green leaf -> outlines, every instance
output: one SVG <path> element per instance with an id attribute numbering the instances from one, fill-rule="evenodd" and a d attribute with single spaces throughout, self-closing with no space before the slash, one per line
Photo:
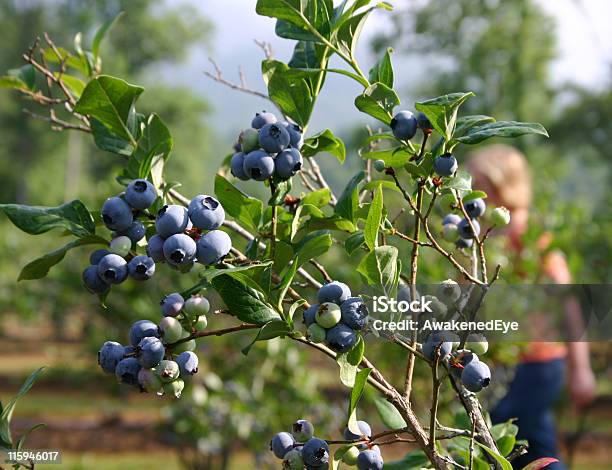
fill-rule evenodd
<path id="1" fill-rule="evenodd" d="M 401 194 L 401 190 L 397 186 L 394 181 L 391 181 L 379 179 L 377 180 L 372 180 L 365 185 L 362 190 L 370 191 L 375 190 L 379 187 L 397 192 L 397 193 Z"/>
<path id="2" fill-rule="evenodd" d="M 36 72 L 34 68 L 31 64 L 27 64 L 17 69 L 12 69 L 6 72 L 8 76 L 13 77 L 17 79 L 24 84 L 27 89 L 32 90 L 35 88 L 36 82 Z"/>
<path id="3" fill-rule="evenodd" d="M 385 426 L 392 430 L 401 429 L 405 428 L 407 425 L 404 419 L 396 408 L 384 398 L 380 396 L 375 396 L 374 401 L 375 405 L 383 423 L 385 424 Z"/>
<path id="4" fill-rule="evenodd" d="M 470 129 L 476 126 L 488 123 L 495 122 L 495 118 L 490 116 L 482 115 L 469 115 L 467 116 L 459 117 L 456 122 L 454 137 L 456 138 L 463 135 Z"/>
<path id="5" fill-rule="evenodd" d="M 487 194 L 483 191 L 477 190 L 476 191 L 472 191 L 462 197 L 462 201 L 464 204 L 472 200 L 482 198 L 482 199 L 487 198 Z"/>
<path id="6" fill-rule="evenodd" d="M 363 158 L 373 160 L 383 160 L 386 167 L 401 168 L 409 162 L 414 155 L 407 147 L 402 146 L 400 147 L 396 147 L 385 149 L 365 152 L 361 154 Z"/>
<path id="7" fill-rule="evenodd" d="M 355 5 L 348 10 L 339 20 L 336 25 L 337 30 L 335 36 L 335 42 L 340 51 L 352 58 L 355 56 L 355 52 L 356 46 L 366 20 L 372 11 L 379 8 L 389 9 L 390 5 L 380 1 L 376 5 L 361 12 L 353 14 L 358 8 L 365 5 L 370 2 L 357 1 Z"/>
<path id="8" fill-rule="evenodd" d="M 363 394 L 368 377 L 372 369 L 368 368 L 364 368 L 356 374 L 354 385 L 351 391 L 349 403 L 349 410 L 348 414 L 351 415 L 356 408 Z"/>
<path id="9" fill-rule="evenodd" d="M 427 468 L 429 464 L 429 460 L 426 455 L 422 450 L 413 450 L 408 453 L 400 461 L 385 462 L 384 467 L 385 470 L 420 470 L 423 468 Z"/>
<path id="10" fill-rule="evenodd" d="M 60 56 L 51 48 L 43 49 L 43 56 L 46 61 L 55 64 L 62 62 L 69 68 L 71 68 L 81 73 L 86 77 L 90 76 L 91 71 L 85 57 L 78 57 L 72 54 L 68 51 L 58 46 L 56 49 Z"/>
<path id="11" fill-rule="evenodd" d="M 257 231 L 260 223 L 263 211 L 263 203 L 258 199 L 246 195 L 221 175 L 215 175 L 215 194 L 228 214 L 238 221 Z"/>
<path id="12" fill-rule="evenodd" d="M 542 135 L 548 137 L 546 129 L 540 123 L 527 123 L 512 121 L 499 121 L 471 128 L 466 134 L 456 139 L 458 142 L 466 144 L 476 144 L 493 137 L 513 138 L 528 134 L 533 134 Z"/>
<path id="13" fill-rule="evenodd" d="M 259 329 L 257 334 L 253 341 L 248 345 L 242 349 L 242 354 L 247 355 L 254 344 L 259 341 L 264 341 L 272 339 L 277 337 L 286 335 L 291 332 L 289 325 L 285 321 L 279 320 L 275 320 L 269 322 L 265 324 Z"/>
<path id="14" fill-rule="evenodd" d="M 127 140 L 121 138 L 114 134 L 105 126 L 101 122 L 94 118 L 91 118 L 91 125 L 94 141 L 98 148 L 113 153 L 129 157 L 134 151 L 135 146 Z"/>
<path id="15" fill-rule="evenodd" d="M 85 87 L 85 83 L 77 77 L 63 73 L 61 74 L 61 78 L 69 90 L 77 99 L 81 96 L 83 91 Z M 60 77 L 60 72 L 54 72 L 54 77 Z"/>
<path id="16" fill-rule="evenodd" d="M 38 429 L 43 427 L 47 425 L 43 423 L 39 423 L 31 427 L 24 432 L 19 439 L 16 446 L 16 450 L 19 451 L 21 450 L 27 438 L 31 433 L 37 429 Z"/>
<path id="17" fill-rule="evenodd" d="M 294 251 L 299 257 L 299 265 L 303 264 L 327 252 L 332 247 L 332 239 L 330 234 L 326 231 L 316 231 L 308 234 L 298 243 L 294 245 Z"/>
<path id="18" fill-rule="evenodd" d="M 494 451 L 489 447 L 476 440 L 473 442 L 481 448 L 498 462 L 503 470 L 512 470 L 512 466 L 509 461 L 502 456 L 498 453 Z M 459 436 L 464 439 L 470 439 L 463 436 Z"/>
<path id="19" fill-rule="evenodd" d="M 211 282 L 214 288 L 223 300 L 232 315 L 234 315 L 244 322 L 262 325 L 270 321 L 277 320 L 281 320 L 279 313 L 271 306 L 261 300 L 263 293 L 256 291 L 242 282 L 228 275 L 221 275 L 214 278 Z"/>
<path id="20" fill-rule="evenodd" d="M 135 146 L 136 140 L 128 126 L 128 120 L 136 100 L 144 90 L 142 87 L 131 85 L 120 79 L 105 75 L 100 75 L 88 83 L 75 107 L 75 112 L 95 118 L 108 128 L 111 132 L 119 137 L 129 141 Z"/>
<path id="21" fill-rule="evenodd" d="M 457 119 L 457 112 L 460 105 L 474 95 L 472 92 L 464 93 L 459 92 L 445 95 L 429 100 L 418 102 L 415 105 L 416 109 L 424 113 L 430 121 L 435 129 L 443 137 L 448 141 L 452 138 Z"/>
<path id="22" fill-rule="evenodd" d="M 308 22 L 303 13 L 306 2 L 302 0 L 258 0 L 256 6 L 256 13 L 260 15 L 284 20 L 302 29 L 306 30 L 308 26 Z"/>
<path id="23" fill-rule="evenodd" d="M 266 261 L 264 262 L 259 262 L 241 266 L 234 266 L 227 268 L 222 269 L 218 268 L 209 267 L 202 269 L 199 273 L 200 278 L 205 280 L 209 282 L 216 277 L 223 275 L 231 275 L 235 273 L 244 272 L 267 267 L 271 265 L 273 261 Z M 190 293 L 183 297 L 187 297 L 192 294 Z"/>
<path id="24" fill-rule="evenodd" d="M 393 293 L 396 288 L 399 279 L 398 260 L 398 252 L 397 247 L 386 245 L 378 247 L 366 254 L 359 264 L 357 270 L 371 286 L 379 287 L 388 295 Z"/>
<path id="25" fill-rule="evenodd" d="M 518 432 L 518 426 L 512 423 L 513 419 L 508 421 L 503 423 L 499 423 L 491 427 L 491 434 L 494 440 L 498 440 L 504 436 L 509 435 L 515 438 Z"/>
<path id="26" fill-rule="evenodd" d="M 359 188 L 360 184 L 364 179 L 366 175 L 365 171 L 360 171 L 351 179 L 343 191 L 338 200 L 334 210 L 336 214 L 351 222 L 355 222 L 355 212 L 357 211 L 358 205 Z"/>
<path id="27" fill-rule="evenodd" d="M 274 206 L 282 205 L 284 201 L 285 197 L 290 191 L 292 186 L 291 179 L 280 181 L 276 182 L 276 187 L 274 192 L 271 196 L 267 205 Z"/>
<path id="28" fill-rule="evenodd" d="M 450 189 L 455 189 L 461 191 L 471 191 L 472 179 L 471 175 L 467 171 L 463 170 L 458 170 L 454 177 L 448 178 L 443 178 L 444 187 Z"/>
<path id="29" fill-rule="evenodd" d="M 297 271 L 298 265 L 299 267 L 298 257 L 296 257 L 282 276 L 281 282 L 278 287 L 277 308 L 279 312 L 283 312 L 283 301 L 289 289 Z"/>
<path id="30" fill-rule="evenodd" d="M 18 400 L 22 397 L 29 391 L 45 368 L 46 367 L 41 367 L 32 373 L 25 381 L 16 395 L 12 397 L 3 409 L 0 415 L 0 440 L 12 446 L 12 439 L 10 431 L 10 424 L 14 410 Z"/>
<path id="31" fill-rule="evenodd" d="M 331 200 L 331 191 L 328 187 L 314 191 L 310 192 L 305 195 L 301 198 L 301 204 L 305 205 L 308 204 L 313 205 L 319 208 L 326 206 Z"/>
<path id="32" fill-rule="evenodd" d="M 371 251 L 375 249 L 378 245 L 378 234 L 383 215 L 383 197 L 382 186 L 378 186 L 374 193 L 373 199 L 369 209 L 368 214 L 364 228 L 364 238 L 366 244 Z"/>
<path id="33" fill-rule="evenodd" d="M 43 256 L 32 261 L 22 268 L 17 281 L 26 280 L 32 280 L 44 278 L 52 267 L 62 261 L 68 251 L 81 246 L 93 244 L 100 244 L 105 245 L 109 242 L 102 238 L 94 235 L 92 236 L 86 236 L 73 241 Z"/>
<path id="34" fill-rule="evenodd" d="M 373 117 L 388 125 L 389 125 L 392 119 L 392 114 L 394 107 L 400 104 L 399 98 L 396 92 L 383 83 L 374 83 L 355 99 L 355 105 L 360 111 Z"/>
<path id="35" fill-rule="evenodd" d="M 95 224 L 92 215 L 80 200 L 74 200 L 57 207 L 30 206 L 15 204 L 0 204 L 0 210 L 4 212 L 9 218 L 13 224 L 23 231 L 29 234 L 36 235 L 44 233 L 55 228 L 61 228 L 66 230 L 78 237 L 82 237 L 94 234 L 95 230 Z"/>
<path id="36" fill-rule="evenodd" d="M 27 87 L 23 81 L 16 77 L 10 76 L 0 76 L 0 88 L 11 89 L 26 89 Z"/>
<path id="37" fill-rule="evenodd" d="M 100 47 L 102 41 L 105 37 L 107 33 L 118 20 L 123 16 L 124 12 L 120 11 L 115 17 L 111 19 L 106 21 L 96 32 L 92 44 L 92 51 L 95 61 L 99 57 L 99 53 Z"/>
<path id="38" fill-rule="evenodd" d="M 301 149 L 301 152 L 304 158 L 311 157 L 321 152 L 326 152 L 335 156 L 340 163 L 344 163 L 346 156 L 346 149 L 343 141 L 334 135 L 331 130 L 327 129 L 306 139 Z"/>
<path id="39" fill-rule="evenodd" d="M 496 440 L 496 444 L 498 448 L 501 455 L 505 456 L 509 454 L 513 449 L 515 445 L 516 441 L 515 437 L 510 435 L 506 435 Z"/>
<path id="40" fill-rule="evenodd" d="M 372 83 L 378 82 L 383 84 L 390 88 L 393 88 L 394 82 L 394 73 L 391 59 L 391 55 L 393 52 L 393 48 L 387 48 L 384 54 L 369 72 L 369 81 Z"/>
<path id="41" fill-rule="evenodd" d="M 349 255 L 362 246 L 365 242 L 365 236 L 363 231 L 357 231 L 349 236 L 345 241 L 344 246 L 346 251 Z"/>

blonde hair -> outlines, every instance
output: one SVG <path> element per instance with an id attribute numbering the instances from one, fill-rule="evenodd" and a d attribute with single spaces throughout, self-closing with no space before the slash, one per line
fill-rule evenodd
<path id="1" fill-rule="evenodd" d="M 531 202 L 532 192 L 531 176 L 526 158 L 520 151 L 513 147 L 506 145 L 498 144 L 485 147 L 471 154 L 468 164 L 468 169 L 475 181 L 477 190 L 478 180 L 485 179 L 497 193 L 501 204 L 511 208 L 528 208 Z"/>

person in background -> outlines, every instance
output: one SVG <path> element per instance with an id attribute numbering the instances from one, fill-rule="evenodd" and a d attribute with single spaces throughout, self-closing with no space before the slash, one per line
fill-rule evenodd
<path id="1" fill-rule="evenodd" d="M 491 411 L 492 423 L 500 423 L 517 417 L 518 439 L 526 439 L 529 443 L 528 453 L 513 461 L 514 468 L 521 468 L 533 460 L 544 457 L 554 457 L 560 459 L 552 408 L 563 389 L 564 381 L 568 384 L 571 400 L 576 410 L 582 409 L 593 400 L 595 392 L 595 378 L 590 364 L 588 342 L 533 342 L 526 345 L 507 393 Z M 468 162 L 468 170 L 472 174 L 474 187 L 487 193 L 489 205 L 504 206 L 511 211 L 511 220 L 505 233 L 513 258 L 520 260 L 524 250 L 523 237 L 527 233 L 532 192 L 531 177 L 527 161 L 523 154 L 513 147 L 502 145 L 492 145 L 475 152 Z M 565 257 L 560 251 L 548 249 L 552 239 L 551 234 L 544 234 L 537 242 L 539 269 L 538 278 L 545 283 L 570 284 L 571 277 Z M 578 324 L 583 321 L 577 300 L 566 301 L 566 318 Z M 562 461 L 546 467 L 552 470 L 562 470 L 566 468 Z M 525 283 L 534 282 L 523 275 Z"/>

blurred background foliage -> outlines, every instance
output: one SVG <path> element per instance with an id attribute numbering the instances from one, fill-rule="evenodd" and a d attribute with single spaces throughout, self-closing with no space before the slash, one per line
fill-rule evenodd
<path id="1" fill-rule="evenodd" d="M 345 404 L 345 390 L 338 384 L 336 364 L 308 356 L 300 349 L 275 341 L 255 347 L 246 359 L 239 350 L 250 341 L 249 335 L 213 339 L 202 343 L 203 373 L 181 402 L 160 401 L 152 396 L 140 397 L 110 383 L 94 366 L 94 352 L 106 338 L 122 340 L 129 324 L 137 318 L 158 318 L 157 302 L 163 293 L 182 290 L 188 281 L 168 270 L 145 285 L 124 284 L 109 297 L 109 309 L 103 309 L 81 286 L 80 275 L 89 252 L 77 249 L 42 282 L 16 282 L 19 271 L 28 261 L 62 244 L 52 236 L 34 238 L 19 232 L 4 217 L 0 221 L 0 370 L 0 395 L 8 394 L 30 370 L 45 362 L 54 366 L 23 405 L 24 427 L 32 418 L 47 418 L 51 442 L 67 448 L 72 468 L 129 468 L 131 459 L 148 468 L 245 468 L 245 449 L 253 453 L 257 468 L 270 466 L 268 447 L 260 444 L 304 413 L 321 428 L 337 434 Z M 454 91 L 475 91 L 476 98 L 467 102 L 464 112 L 543 123 L 552 137 L 548 141 L 526 139 L 516 142 L 532 164 L 535 195 L 529 239 L 533 244 L 545 230 L 554 234 L 554 245 L 565 252 L 576 283 L 603 283 L 612 281 L 612 198 L 608 143 L 612 140 L 612 82 L 596 91 L 569 86 L 554 86 L 549 69 L 557 54 L 559 33 L 552 18 L 534 0 L 429 0 L 402 4 L 391 16 L 391 27 L 373 39 L 371 49 L 378 54 L 391 44 L 398 57 L 417 57 L 428 79 L 415 84 L 409 70 L 396 69 L 398 89 L 408 89 L 411 96 L 428 97 Z M 47 31 L 57 43 L 71 46 L 78 30 L 88 42 L 96 27 L 122 10 L 126 13 L 103 44 L 104 71 L 146 87 L 140 106 L 163 117 L 174 137 L 174 149 L 166 179 L 182 181 L 185 195 L 211 191 L 215 169 L 233 145 L 214 121 L 215 113 L 194 85 L 205 77 L 193 76 L 194 87 L 178 87 L 158 76 L 159 67 L 182 63 L 194 48 L 201 49 L 215 34 L 213 25 L 199 9 L 182 2 L 143 0 L 0 0 L 0 72 L 22 65 L 20 57 L 35 37 Z M 11 92 L 0 93 L 0 201 L 53 206 L 78 197 L 92 210 L 119 187 L 109 175 L 116 175 L 120 163 L 97 149 L 86 135 L 50 132 L 47 123 L 27 117 L 22 110 L 36 108 Z M 340 189 L 360 163 L 356 153 L 366 133 L 362 125 L 355 124 L 341 135 L 347 143 L 349 171 L 327 162 L 321 163 L 330 179 Z M 354 268 L 358 255 L 344 263 L 345 251 L 338 245 L 322 259 L 335 277 L 359 285 Z M 404 365 L 403 351 L 373 347 L 371 354 L 398 381 Z M 436 282 L 454 275 L 434 254 L 425 253 L 421 266 L 424 282 Z M 72 429 L 88 432 L 86 417 L 92 418 L 96 437 L 88 443 L 69 445 Z M 429 383 L 424 372 L 419 376 L 417 406 L 426 410 Z M 606 392 L 607 351 L 606 346 L 594 360 Z M 389 194 L 390 214 L 399 213 L 401 199 Z M 372 400 L 365 400 L 363 416 L 375 416 Z M 410 230 L 408 216 L 397 219 L 401 229 Z M 495 353 L 501 360 L 513 356 L 511 348 Z M 504 272 L 505 280 L 516 280 L 515 272 Z M 67 416 L 74 419 L 65 430 L 61 422 Z M 123 451 L 121 463 L 117 460 L 111 452 Z M 214 317 L 212 323 L 221 327 L 224 319 Z M 255 109 L 245 111 L 246 124 Z M 592 461 L 583 468 L 600 468 Z M 452 406 L 443 419 L 452 419 Z M 612 429 L 603 429 L 611 441 Z M 566 432 L 574 423 L 566 421 Z"/>

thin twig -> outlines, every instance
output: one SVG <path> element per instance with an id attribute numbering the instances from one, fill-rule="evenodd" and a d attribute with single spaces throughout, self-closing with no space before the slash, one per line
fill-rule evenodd
<path id="1" fill-rule="evenodd" d="M 214 69 L 214 74 L 208 71 L 204 71 L 205 75 L 214 81 L 230 88 L 234 90 L 249 94 L 268 100 L 270 100 L 269 96 L 266 94 L 250 88 L 246 86 L 245 82 L 244 77 L 240 77 L 241 83 L 237 84 L 229 81 L 225 79 L 221 70 L 215 60 L 210 57 L 208 59 L 212 65 Z"/>

